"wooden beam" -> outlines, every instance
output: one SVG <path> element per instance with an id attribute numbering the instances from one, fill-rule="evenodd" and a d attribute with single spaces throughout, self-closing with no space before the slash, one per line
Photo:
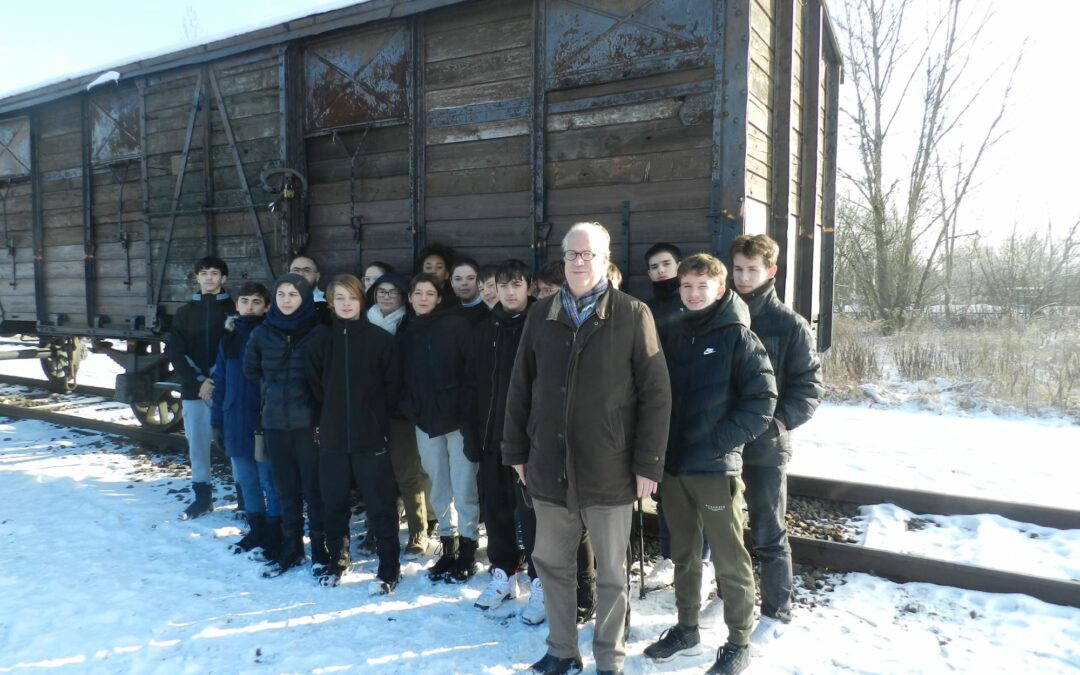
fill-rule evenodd
<path id="1" fill-rule="evenodd" d="M 31 139 L 30 152 L 32 196 L 32 235 L 33 241 L 35 309 L 38 325 L 45 323 L 46 313 L 44 262 L 44 240 L 43 201 L 40 166 L 40 114 L 37 108 L 30 111 L 30 121 Z"/>
<path id="2" fill-rule="evenodd" d="M 728 0 L 714 11 L 714 90 L 712 135 L 713 157 L 709 210 L 710 227 L 714 254 L 721 258 L 726 258 L 731 241 L 743 231 L 745 206 L 747 113 L 750 19 L 750 0 Z"/>
<path id="3" fill-rule="evenodd" d="M 85 93 L 80 96 L 80 127 L 82 182 L 81 182 L 83 217 L 83 244 L 86 326 L 96 326 L 95 315 L 97 311 L 96 290 L 96 264 L 93 220 L 92 137 L 90 122 L 90 108 L 89 93 Z"/>
<path id="4" fill-rule="evenodd" d="M 422 16 L 417 16 L 412 19 L 411 46 L 411 61 L 406 88 L 410 115 L 409 136 L 410 159 L 409 164 L 410 187 L 409 194 L 410 228 L 413 240 L 413 260 L 416 265 L 420 251 L 426 244 L 425 194 L 426 168 L 426 115 L 424 97 L 424 68 L 426 57 L 424 20 Z"/>
<path id="5" fill-rule="evenodd" d="M 795 25 L 794 0 L 776 0 L 774 12 L 775 30 L 774 35 L 775 55 L 773 61 L 773 109 L 771 129 L 772 159 L 770 214 L 768 234 L 778 243 L 781 255 L 775 283 L 776 293 L 782 302 L 786 299 L 789 245 L 788 235 L 791 209 L 791 178 L 792 158 L 791 135 L 792 128 L 794 41 Z"/>
<path id="6" fill-rule="evenodd" d="M 838 146 L 837 139 L 839 106 L 838 102 L 841 62 L 829 60 L 826 66 L 826 97 L 824 178 L 823 193 L 823 218 L 821 233 L 821 249 L 819 316 L 817 335 L 818 349 L 821 353 L 828 350 L 832 342 L 833 312 L 834 308 L 835 224 L 837 158 Z"/>
<path id="7" fill-rule="evenodd" d="M 545 234 L 550 231 L 545 225 L 546 214 L 545 207 L 546 116 L 546 93 L 545 34 L 545 14 L 546 0 L 533 0 L 532 11 L 533 26 L 531 123 L 532 127 L 530 141 L 531 191 L 531 246 L 533 250 L 533 274 L 537 274 L 547 258 L 547 240 Z"/>
<path id="8" fill-rule="evenodd" d="M 803 14 L 803 59 L 801 100 L 802 104 L 801 129 L 799 223 L 795 265 L 796 283 L 794 309 L 813 325 L 814 271 L 814 240 L 816 235 L 817 191 L 817 169 L 819 118 L 819 101 L 822 9 L 821 0 L 807 0 Z"/>

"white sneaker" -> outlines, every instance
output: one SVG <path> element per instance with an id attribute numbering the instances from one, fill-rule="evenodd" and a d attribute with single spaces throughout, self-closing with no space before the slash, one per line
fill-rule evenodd
<path id="1" fill-rule="evenodd" d="M 765 616 L 761 616 L 757 624 L 750 637 L 750 647 L 751 655 L 756 656 L 761 656 L 765 650 L 769 649 L 783 634 L 786 630 L 787 624 L 779 620 Z"/>
<path id="2" fill-rule="evenodd" d="M 674 579 L 675 565 L 671 559 L 665 558 L 657 562 L 649 573 L 645 578 L 644 582 L 646 591 L 664 588 L 673 585 Z"/>
<path id="3" fill-rule="evenodd" d="M 543 585 L 540 579 L 537 578 L 532 581 L 530 588 L 530 597 L 528 603 L 521 614 L 521 621 L 529 625 L 540 625 L 546 621 L 546 610 L 544 602 L 544 596 Z"/>
<path id="4" fill-rule="evenodd" d="M 498 606 L 506 599 L 516 597 L 516 580 L 511 581 L 503 570 L 495 567 L 492 571 L 492 580 L 473 605 L 484 610 L 492 609 Z"/>
<path id="5" fill-rule="evenodd" d="M 709 629 L 719 623 L 723 623 L 724 617 L 724 606 L 722 598 L 716 596 L 706 604 L 699 612 L 698 625 L 704 629 Z"/>

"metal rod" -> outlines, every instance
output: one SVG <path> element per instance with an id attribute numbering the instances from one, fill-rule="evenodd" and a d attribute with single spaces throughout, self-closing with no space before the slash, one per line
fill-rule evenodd
<path id="1" fill-rule="evenodd" d="M 174 188 L 171 210 L 175 212 L 178 205 L 188 164 L 196 119 L 202 94 L 203 80 L 203 74 L 200 70 L 198 74 L 192 98 L 191 108 L 185 134 L 185 139 L 181 157 L 181 165 Z M 176 214 L 172 213 L 165 237 L 165 247 L 162 258 L 156 286 L 153 290 L 153 300 L 151 305 L 156 306 L 160 300 L 163 289 L 168 258 L 171 247 L 172 239 L 176 221 Z M 151 240 L 148 235 L 147 242 L 148 247 Z"/>
<path id="2" fill-rule="evenodd" d="M 258 203 L 251 205 L 207 207 L 154 212 L 149 212 L 144 215 L 149 218 L 156 218 L 173 216 L 196 215 L 201 215 L 209 211 L 216 213 L 222 213 L 245 212 L 252 208 L 268 208 L 269 204 Z"/>
<path id="3" fill-rule="evenodd" d="M 31 143 L 32 222 L 34 273 L 34 280 L 44 280 L 44 235 L 42 186 L 40 166 L 40 114 L 38 108 L 30 111 Z M 43 324 L 47 315 L 46 308 L 45 283 L 34 283 L 34 291 L 36 318 L 39 325 Z"/>
<path id="4" fill-rule="evenodd" d="M 92 146 L 89 109 L 89 93 L 84 93 L 80 98 L 80 135 L 82 159 L 82 188 L 84 255 L 84 280 L 86 324 L 92 326 L 96 312 L 96 272 L 95 249 L 92 205 L 93 201 L 93 182 L 91 169 L 92 153 Z"/>

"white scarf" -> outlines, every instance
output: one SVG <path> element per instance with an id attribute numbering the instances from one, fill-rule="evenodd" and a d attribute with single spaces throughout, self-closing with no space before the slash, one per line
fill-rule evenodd
<path id="1" fill-rule="evenodd" d="M 383 329 L 390 333 L 394 336 L 406 313 L 406 309 L 404 305 L 392 312 L 388 315 L 384 316 L 377 304 L 370 307 L 367 312 L 367 318 L 370 323 Z"/>

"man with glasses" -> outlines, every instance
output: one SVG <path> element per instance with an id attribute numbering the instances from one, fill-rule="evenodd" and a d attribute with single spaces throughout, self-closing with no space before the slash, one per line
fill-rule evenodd
<path id="1" fill-rule="evenodd" d="M 317 286 L 320 278 L 319 268 L 313 258 L 306 256 L 298 256 L 291 261 L 288 272 L 302 276 L 312 287 L 317 316 L 322 324 L 328 325 L 332 324 L 332 312 L 326 300 L 324 292 Z"/>
<path id="2" fill-rule="evenodd" d="M 610 234 L 598 223 L 575 223 L 563 240 L 566 281 L 558 293 L 538 302 L 527 318 L 511 377 L 502 446 L 503 463 L 513 467 L 532 498 L 538 524 L 533 559 L 543 585 L 549 626 L 547 654 L 532 666 L 533 671 L 550 675 L 578 672 L 582 669 L 576 625 L 577 549 L 582 527 L 588 528 L 596 556 L 597 604 L 593 649 L 598 673 L 621 673 L 625 658 L 624 623 L 627 609 L 626 558 L 634 500 L 653 493 L 662 475 L 671 405 L 670 382 L 651 313 L 643 303 L 611 287 L 606 275 L 610 254 Z"/>

